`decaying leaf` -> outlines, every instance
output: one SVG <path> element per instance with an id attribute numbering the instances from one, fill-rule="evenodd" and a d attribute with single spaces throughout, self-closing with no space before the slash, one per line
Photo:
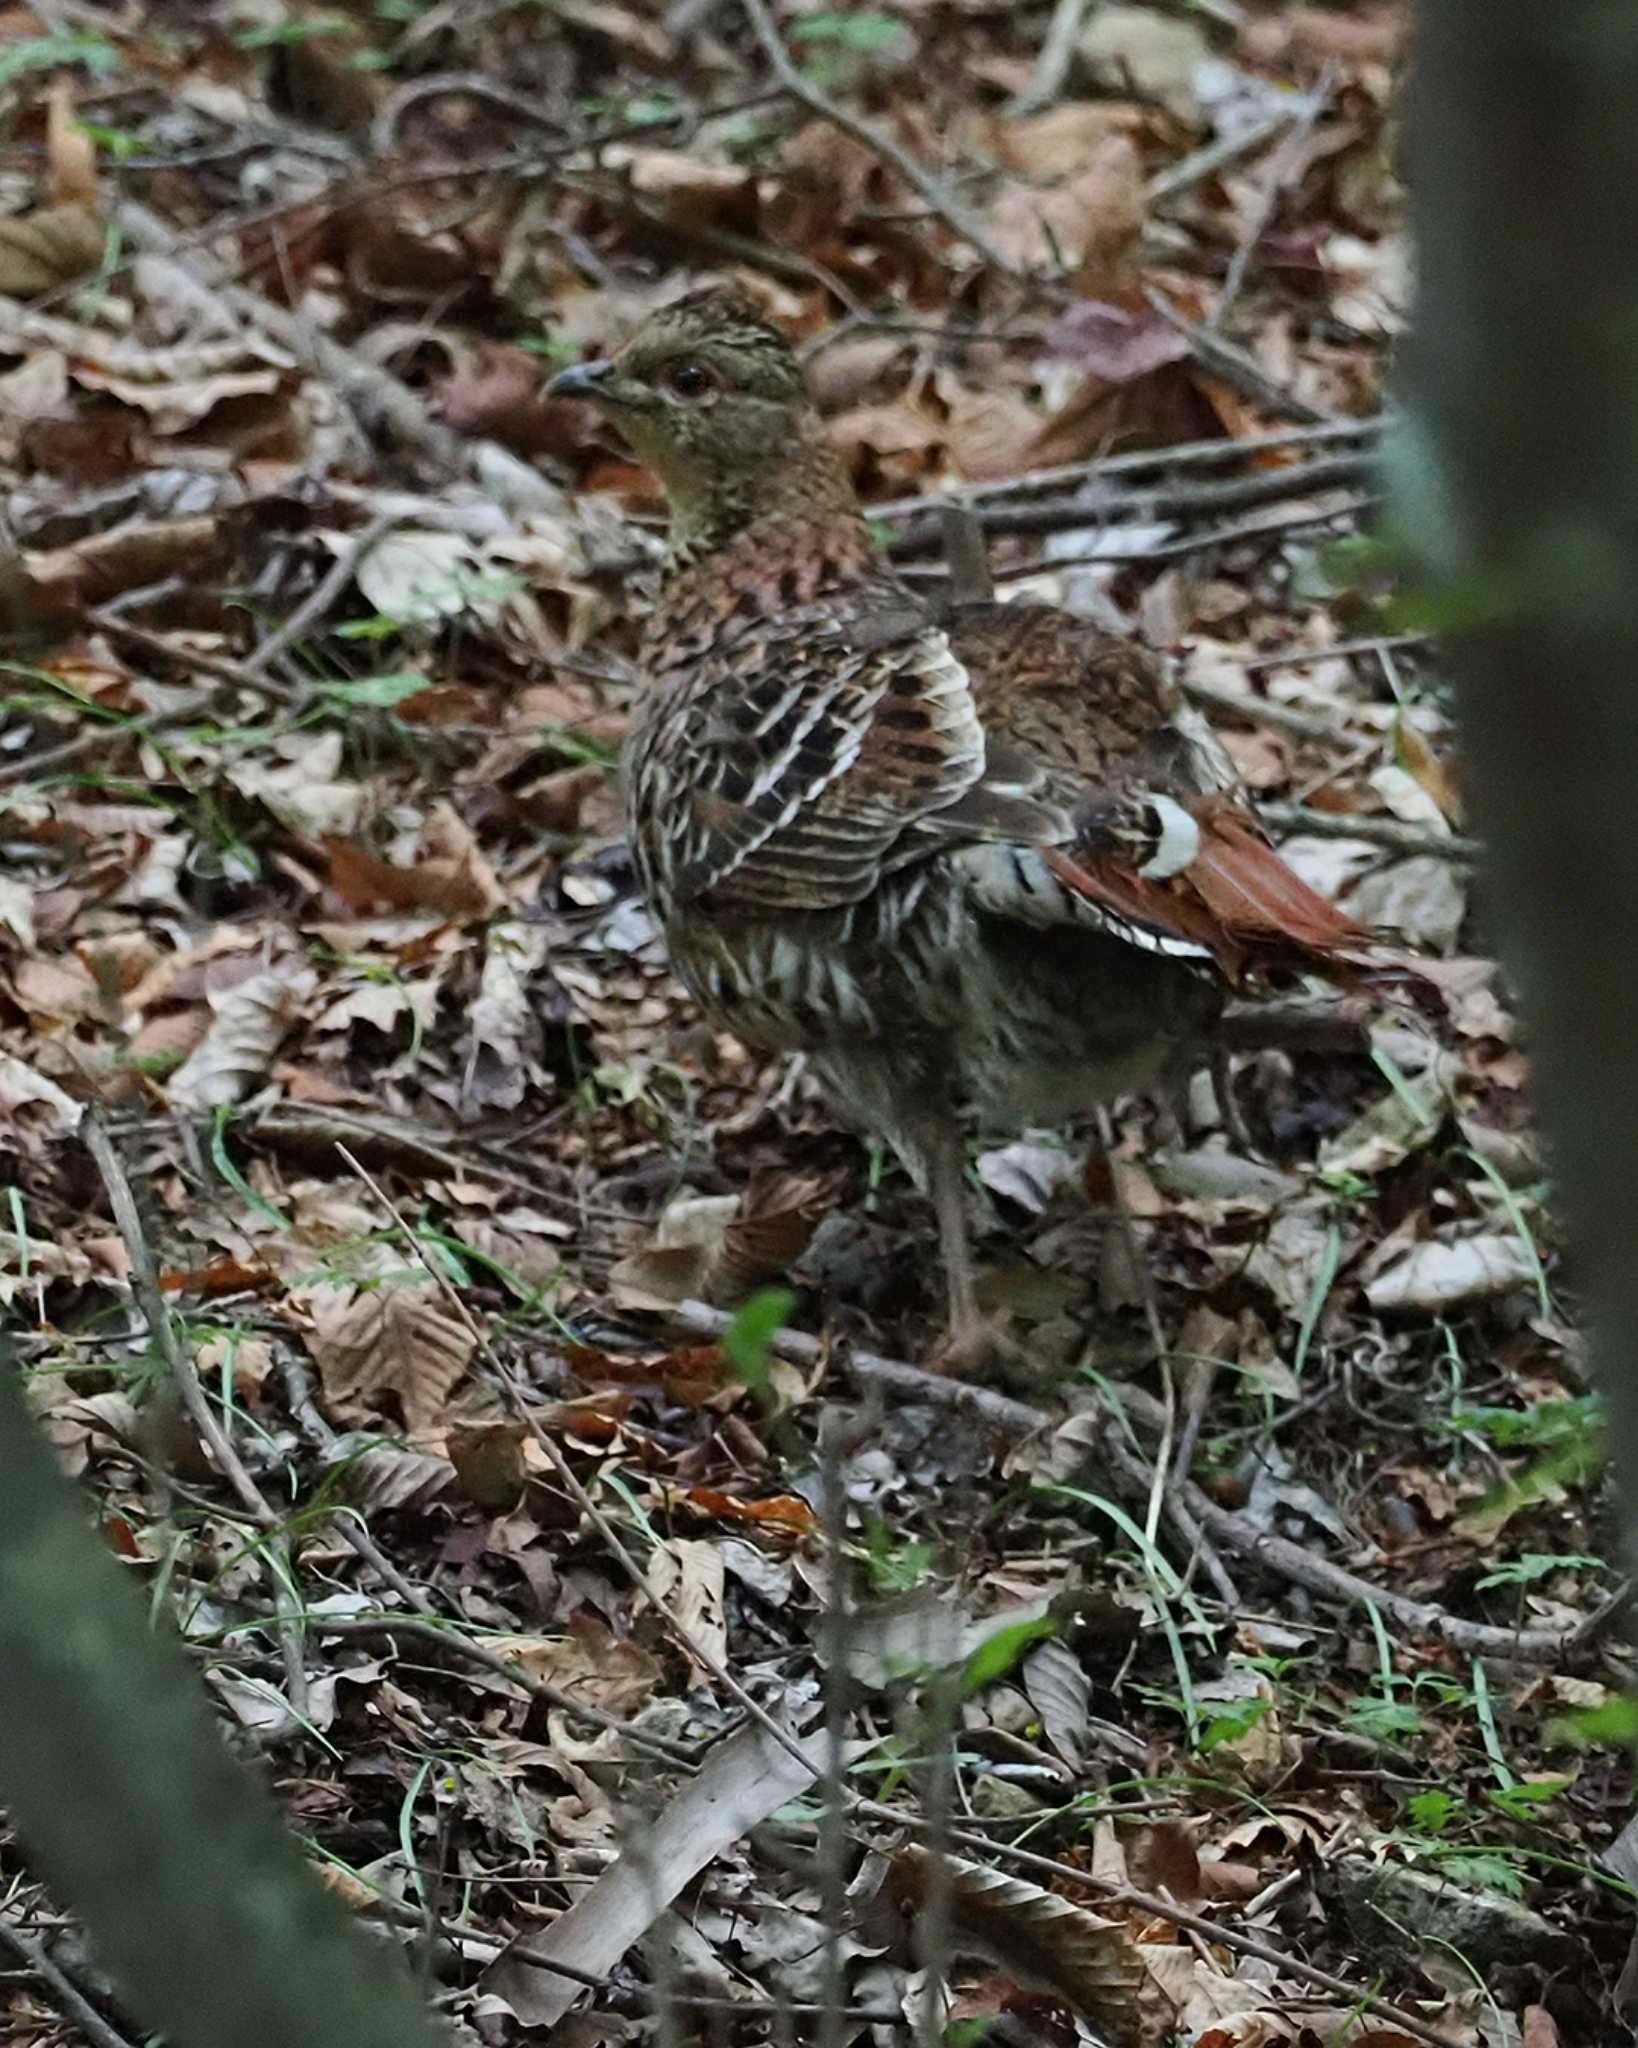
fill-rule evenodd
<path id="1" fill-rule="evenodd" d="M 0 1151 L 38 1155 L 49 1144 L 77 1131 L 84 1109 L 55 1084 L 13 1055 L 0 1054 Z"/>
<path id="2" fill-rule="evenodd" d="M 1366 1285 L 1366 1299 L 1375 1309 L 1437 1313 L 1460 1304 L 1511 1293 L 1537 1284 L 1539 1263 L 1533 1249 L 1516 1234 L 1483 1233 L 1453 1240 L 1431 1240 L 1413 1247 L 1405 1256 L 1376 1274 Z"/>
<path id="3" fill-rule="evenodd" d="M 343 1419 L 360 1423 L 380 1410 L 380 1396 L 392 1395 L 411 1436 L 433 1431 L 442 1419 L 445 1402 L 470 1363 L 475 1341 L 468 1326 L 452 1314 L 433 1282 L 388 1282 L 372 1287 L 330 1284 L 315 1288 L 306 1296 L 306 1343 L 316 1362 L 330 1406 Z"/>
<path id="4" fill-rule="evenodd" d="M 1063 1999 L 1073 2010 L 1120 2041 L 1131 2040 L 1136 1994 L 1143 1974 L 1137 1947 L 1125 1922 L 1108 1920 L 1018 1875 L 910 1845 L 893 1858 L 895 1888 L 906 1911 L 920 1911 L 934 1882 L 947 1887 L 952 1943 L 957 1950 L 983 1956 L 1005 1970 L 1019 1984 Z"/>
<path id="5" fill-rule="evenodd" d="M 318 983 L 312 970 L 268 970 L 223 991 L 206 993 L 214 1017 L 203 1039 L 170 1079 L 166 1093 L 178 1109 L 202 1113 L 237 1102 L 265 1077 L 270 1060 Z"/>

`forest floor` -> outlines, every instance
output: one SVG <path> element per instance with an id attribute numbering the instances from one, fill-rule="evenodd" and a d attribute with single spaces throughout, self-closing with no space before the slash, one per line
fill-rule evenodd
<path id="1" fill-rule="evenodd" d="M 1632 1720 L 1597 1424 L 1512 1010 L 1486 928 L 1431 608 L 1396 582 L 1374 462 L 1410 282 L 1396 112 L 1408 27 L 1397 6 L 863 4 L 589 0 L 17 0 L 0 7 L 0 454 L 10 655 L 0 669 L 0 1295 L 40 1419 L 329 1883 L 410 1945 L 451 2025 L 471 2039 L 897 2039 L 1020 2046 L 1580 2048 L 1626 2040 L 1617 1990 L 1633 1933 Z M 1178 1118 L 1120 1104 L 1111 1165 L 1081 1132 L 976 1138 L 984 1287 L 1028 1367 L 974 1390 L 929 1372 L 941 1301 L 932 1218 L 892 1161 L 843 1128 L 809 1083 L 711 1032 L 673 983 L 622 846 L 614 772 L 661 513 L 655 489 L 582 408 L 541 396 L 552 368 L 610 348 L 663 297 L 704 278 L 736 278 L 791 330 L 892 557 L 929 586 L 945 573 L 931 500 L 955 494 L 978 512 L 1003 589 L 1066 604 L 1170 651 L 1300 871 L 1425 958 L 1438 1004 L 1400 1011 L 1299 989 L 1234 1059 L 1232 1118 L 1202 1075 Z M 0 1928 L 49 1945 L 122 2039 L 139 2037 L 3 1835 Z M 0 1973 L 7 2042 L 73 2040 L 46 1981 Z"/>

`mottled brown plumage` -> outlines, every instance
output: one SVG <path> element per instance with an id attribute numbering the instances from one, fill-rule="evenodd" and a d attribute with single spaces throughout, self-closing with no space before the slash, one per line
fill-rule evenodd
<path id="1" fill-rule="evenodd" d="M 1283 864 L 1233 795 L 1226 763 L 1207 732 L 1179 710 L 1160 664 L 1147 652 L 1063 611 L 1022 605 L 974 604 L 941 621 L 880 561 L 841 461 L 826 439 L 788 343 L 736 294 L 706 290 L 658 311 L 615 358 L 564 373 L 555 389 L 596 399 L 665 484 L 672 509 L 671 560 L 642 645 L 645 683 L 626 752 L 627 806 L 635 862 L 680 976 L 711 1014 L 755 1047 L 805 1052 L 849 1114 L 887 1138 L 937 1206 L 949 1281 L 952 1351 L 981 1347 L 963 1202 L 963 1117 L 1053 1123 L 1162 1077 L 1209 1029 L 1228 986 L 1277 968 L 1342 967 L 1361 958 L 1361 933 Z"/>

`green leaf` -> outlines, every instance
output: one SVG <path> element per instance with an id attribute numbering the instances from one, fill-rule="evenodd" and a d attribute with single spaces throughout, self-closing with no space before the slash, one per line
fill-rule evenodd
<path id="1" fill-rule="evenodd" d="M 1602 1569 L 1603 1561 L 1593 1556 L 1581 1554 L 1547 1554 L 1527 1553 L 1500 1566 L 1475 1582 L 1475 1590 L 1483 1590 L 1504 1585 L 1526 1586 L 1561 1569 L 1586 1568 Z"/>
<path id="2" fill-rule="evenodd" d="M 961 1689 L 964 1696 L 972 1695 L 1003 1677 L 1034 1644 L 1057 1633 L 1059 1624 L 1055 1617 L 1049 1615 L 1004 1625 L 985 1638 L 968 1656 L 962 1672 Z"/>
<path id="3" fill-rule="evenodd" d="M 1271 1709 L 1273 1702 L 1266 1698 L 1251 1698 L 1235 1706 L 1213 1713 L 1202 1728 L 1195 1746 L 1204 1755 L 1219 1746 L 1237 1741 L 1250 1732 Z"/>
<path id="4" fill-rule="evenodd" d="M 791 41 L 832 44 L 858 53 L 871 54 L 906 41 L 905 25 L 891 15 L 870 11 L 812 14 L 793 24 L 789 30 Z"/>
<path id="5" fill-rule="evenodd" d="M 1513 1819 L 1524 1820 L 1532 1818 L 1534 1809 L 1552 1802 L 1572 1781 L 1567 1775 L 1530 1781 L 1518 1781 L 1505 1788 L 1492 1789 L 1489 1794 L 1492 1804 Z"/>
<path id="6" fill-rule="evenodd" d="M 228 1152 L 226 1144 L 226 1132 L 232 1113 L 228 1105 L 221 1105 L 216 1109 L 211 1126 L 209 1145 L 212 1161 L 224 1181 L 255 1211 L 282 1231 L 288 1227 L 288 1219 L 251 1187 Z"/>
<path id="7" fill-rule="evenodd" d="M 1544 1731 L 1545 1740 L 1557 1747 L 1638 1747 L 1638 1698 L 1622 1695 L 1608 1699 L 1597 1706 L 1576 1710 L 1551 1720 Z"/>
<path id="8" fill-rule="evenodd" d="M 356 680 L 327 683 L 321 686 L 323 695 L 341 704 L 356 707 L 388 709 L 429 686 L 427 676 L 415 671 L 400 671 Z"/>
<path id="9" fill-rule="evenodd" d="M 1346 1723 L 1360 1733 L 1378 1739 L 1387 1739 L 1397 1735 L 1417 1734 L 1424 1724 L 1415 1709 L 1405 1703 L 1378 1697 L 1361 1697 L 1351 1703 L 1345 1717 Z"/>
<path id="10" fill-rule="evenodd" d="M 1431 1789 L 1412 1796 L 1407 1805 L 1407 1814 L 1413 1828 L 1425 1834 L 1440 1834 L 1465 1811 L 1464 1802 L 1443 1790 Z"/>
<path id="11" fill-rule="evenodd" d="M 113 45 L 94 35 L 62 34 L 20 39 L 0 45 L 0 87 L 27 73 L 79 64 L 96 74 L 105 75 L 118 67 L 119 53 Z"/>
<path id="12" fill-rule="evenodd" d="M 740 1306 L 721 1335 L 721 1346 L 743 1382 L 760 1396 L 767 1397 L 770 1391 L 767 1361 L 772 1340 L 789 1319 L 795 1304 L 794 1294 L 787 1288 L 773 1287 L 758 1290 Z"/>

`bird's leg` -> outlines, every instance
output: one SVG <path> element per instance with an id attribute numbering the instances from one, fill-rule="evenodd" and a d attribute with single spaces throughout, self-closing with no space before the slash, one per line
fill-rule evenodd
<path id="1" fill-rule="evenodd" d="M 938 1364 L 955 1373 L 978 1372 L 988 1365 L 995 1351 L 996 1336 L 978 1304 L 965 1183 L 965 1152 L 959 1129 L 952 1127 L 936 1133 L 924 1151 L 927 1185 L 935 1210 L 947 1285 L 948 1324 L 945 1338 L 939 1349 Z"/>

